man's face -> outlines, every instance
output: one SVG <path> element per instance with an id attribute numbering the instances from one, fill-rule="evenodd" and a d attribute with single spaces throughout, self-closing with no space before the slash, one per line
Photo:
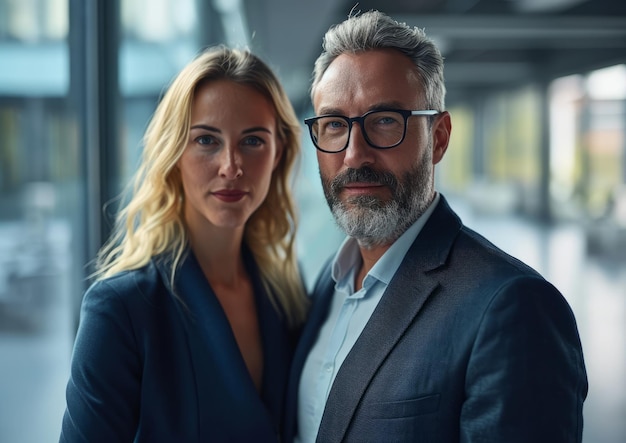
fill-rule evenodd
<path id="1" fill-rule="evenodd" d="M 447 147 L 450 131 L 449 113 L 445 112 L 435 117 L 431 127 L 426 116 L 408 117 L 405 141 L 396 147 L 386 150 L 374 149 L 366 143 L 359 123 L 354 123 L 347 149 L 339 153 L 317 152 L 324 193 L 337 223 L 349 235 L 357 239 L 362 247 L 369 248 L 391 244 L 426 210 L 434 196 L 434 165 L 440 161 Z M 410 59 L 395 50 L 385 49 L 353 54 L 343 54 L 335 59 L 324 74 L 314 93 L 313 99 L 316 115 L 337 114 L 354 117 L 376 109 L 393 109 L 416 110 L 425 109 L 423 88 Z"/>

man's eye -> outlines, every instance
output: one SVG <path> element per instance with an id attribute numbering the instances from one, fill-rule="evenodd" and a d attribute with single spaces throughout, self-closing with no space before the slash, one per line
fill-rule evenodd
<path id="1" fill-rule="evenodd" d="M 390 117 L 380 117 L 378 121 L 379 124 L 387 124 L 396 123 L 396 120 Z"/>
<path id="2" fill-rule="evenodd" d="M 347 126 L 345 121 L 341 119 L 333 120 L 329 119 L 324 122 L 324 129 L 329 130 L 334 130 L 341 129 Z"/>
<path id="3" fill-rule="evenodd" d="M 373 114 L 370 116 L 374 119 L 374 123 L 378 125 L 386 125 L 397 124 L 401 121 L 400 120 L 396 114 L 386 113 L 382 113 L 378 114 Z"/>

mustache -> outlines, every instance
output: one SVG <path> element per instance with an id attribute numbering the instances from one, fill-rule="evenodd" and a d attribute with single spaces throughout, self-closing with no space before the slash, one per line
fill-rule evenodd
<path id="1" fill-rule="evenodd" d="M 330 183 L 330 189 L 332 193 L 336 194 L 340 192 L 342 188 L 352 183 L 358 182 L 363 183 L 377 183 L 389 187 L 393 193 L 395 192 L 398 186 L 398 182 L 396 178 L 392 173 L 383 171 L 377 171 L 369 167 L 365 166 L 357 169 L 350 168 L 335 177 Z"/>

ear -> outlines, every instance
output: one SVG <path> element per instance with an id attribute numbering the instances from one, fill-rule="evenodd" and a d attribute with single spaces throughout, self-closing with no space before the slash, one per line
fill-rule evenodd
<path id="1" fill-rule="evenodd" d="M 451 119 L 448 111 L 444 111 L 436 116 L 433 125 L 431 135 L 432 133 L 433 153 L 433 165 L 439 163 L 442 159 L 447 149 L 451 133 Z"/>

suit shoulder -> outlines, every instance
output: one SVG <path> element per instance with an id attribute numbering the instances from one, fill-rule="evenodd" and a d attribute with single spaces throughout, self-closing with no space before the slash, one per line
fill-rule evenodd
<path id="1" fill-rule="evenodd" d="M 146 265 L 140 268 L 121 272 L 111 277 L 95 281 L 85 293 L 84 302 L 96 303 L 101 302 L 109 303 L 116 300 L 126 305 L 154 301 L 157 296 L 165 290 L 165 286 L 157 268 L 152 261 Z"/>
<path id="2" fill-rule="evenodd" d="M 506 252 L 497 246 L 480 234 L 466 226 L 463 226 L 457 239 L 455 247 L 456 252 L 462 255 L 464 260 L 470 260 L 470 262 L 475 264 L 474 269 L 478 270 L 482 268 L 489 269 L 493 269 L 503 274 L 509 273 L 518 277 L 523 276 L 534 277 L 543 279 L 539 272 L 519 259 Z"/>

